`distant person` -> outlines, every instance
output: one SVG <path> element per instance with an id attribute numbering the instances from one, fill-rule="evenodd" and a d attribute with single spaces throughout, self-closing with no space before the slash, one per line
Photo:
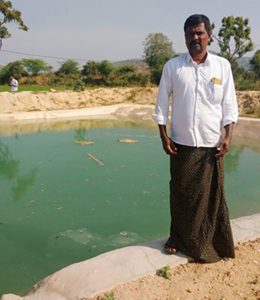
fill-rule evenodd
<path id="1" fill-rule="evenodd" d="M 16 79 L 12 76 L 10 76 L 9 83 L 10 87 L 10 91 L 13 92 L 17 92 L 18 90 L 18 85 L 19 87 L 18 80 Z"/>
<path id="2" fill-rule="evenodd" d="M 228 152 L 230 147 L 233 127 L 238 117 L 238 110 L 233 78 L 230 63 L 222 57 L 211 54 L 207 49 L 212 34 L 209 18 L 203 15 L 197 14 L 189 17 L 184 24 L 185 41 L 189 52 L 171 59 L 165 64 L 162 74 L 157 97 L 157 101 L 153 117 L 158 125 L 163 148 L 170 157 L 170 205 L 171 219 L 170 236 L 164 246 L 164 250 L 171 255 L 179 250 L 196 261 L 206 263 L 215 262 L 223 258 L 235 258 L 234 246 L 228 211 L 224 194 L 224 173 L 223 158 Z M 167 135 L 168 112 L 171 112 L 171 136 Z M 168 108 L 171 102 L 171 109 Z"/>

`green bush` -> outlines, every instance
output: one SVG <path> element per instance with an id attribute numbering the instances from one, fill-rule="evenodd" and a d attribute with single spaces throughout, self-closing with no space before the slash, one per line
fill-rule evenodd
<path id="1" fill-rule="evenodd" d="M 157 270 L 156 274 L 161 277 L 165 278 L 166 279 L 170 279 L 172 276 L 170 265 L 169 267 L 168 265 L 161 268 L 162 269 Z"/>
<path id="2" fill-rule="evenodd" d="M 109 86 L 124 86 L 122 87 L 131 86 L 144 86 L 148 85 L 150 76 L 148 72 L 146 71 L 141 72 L 136 70 L 135 66 L 129 65 L 126 65 L 115 68 L 113 72 L 111 72 L 109 77 L 108 80 Z"/>
<path id="3" fill-rule="evenodd" d="M 81 80 L 79 80 L 74 84 L 73 91 L 81 92 L 79 91 L 84 91 L 85 89 L 85 83 Z"/>

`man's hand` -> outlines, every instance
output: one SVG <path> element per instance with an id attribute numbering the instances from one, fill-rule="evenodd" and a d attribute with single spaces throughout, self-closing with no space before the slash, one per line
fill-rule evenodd
<path id="1" fill-rule="evenodd" d="M 171 155 L 176 155 L 177 153 L 177 149 L 174 144 L 172 140 L 168 137 L 164 137 L 163 139 L 162 137 L 162 142 L 163 148 L 166 153 L 166 154 Z"/>
<path id="2" fill-rule="evenodd" d="M 166 126 L 164 125 L 159 125 L 159 127 L 160 135 L 163 147 L 164 150 L 166 154 L 171 155 L 176 155 L 177 153 L 177 149 L 173 142 L 168 136 L 166 130 Z"/>
<path id="3" fill-rule="evenodd" d="M 229 150 L 230 142 L 226 140 L 225 141 L 225 137 L 221 142 L 217 148 L 217 152 L 215 156 L 216 158 L 223 157 L 229 152 Z"/>
<path id="4" fill-rule="evenodd" d="M 215 156 L 216 158 L 223 157 L 229 152 L 230 144 L 231 146 L 232 133 L 234 124 L 232 123 L 230 124 L 225 126 L 225 136 L 222 140 L 218 147 L 217 148 L 217 152 Z"/>

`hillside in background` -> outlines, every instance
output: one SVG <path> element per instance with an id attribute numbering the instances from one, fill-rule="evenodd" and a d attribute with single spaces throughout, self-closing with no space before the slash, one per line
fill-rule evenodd
<path id="1" fill-rule="evenodd" d="M 136 59 L 131 59 L 119 61 L 113 62 L 113 65 L 116 66 L 131 65 L 135 65 L 146 66 L 146 65 L 143 59 L 139 58 L 134 58 Z M 241 58 L 238 61 L 239 66 L 245 69 L 245 70 L 249 70 L 250 66 L 250 61 L 252 58 L 253 57 L 246 56 Z"/>

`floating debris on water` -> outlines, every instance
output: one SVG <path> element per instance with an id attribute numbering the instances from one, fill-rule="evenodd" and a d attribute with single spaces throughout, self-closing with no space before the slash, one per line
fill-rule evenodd
<path id="1" fill-rule="evenodd" d="M 104 166 L 104 163 L 98 159 L 93 155 L 89 153 L 86 154 L 98 164 L 101 166 Z"/>
<path id="2" fill-rule="evenodd" d="M 53 238 L 56 239 L 66 238 L 72 240 L 77 243 L 79 243 L 85 245 L 96 239 L 88 230 L 89 229 L 82 227 L 84 228 L 69 229 L 65 231 L 59 233 L 54 236 Z"/>
<path id="3" fill-rule="evenodd" d="M 118 142 L 123 143 L 131 144 L 139 142 L 138 141 L 138 140 L 126 138 L 122 139 L 119 139 Z"/>
<path id="4" fill-rule="evenodd" d="M 73 141 L 77 144 L 84 145 L 93 145 L 96 143 L 93 141 L 86 141 L 82 140 L 84 141 L 78 140 Z"/>
<path id="5" fill-rule="evenodd" d="M 122 231 L 118 233 L 120 234 L 114 235 L 112 235 L 107 238 L 107 243 L 114 247 L 118 247 L 125 246 L 132 244 L 137 243 L 141 240 L 141 238 L 137 233 L 133 232 L 126 231 Z"/>

